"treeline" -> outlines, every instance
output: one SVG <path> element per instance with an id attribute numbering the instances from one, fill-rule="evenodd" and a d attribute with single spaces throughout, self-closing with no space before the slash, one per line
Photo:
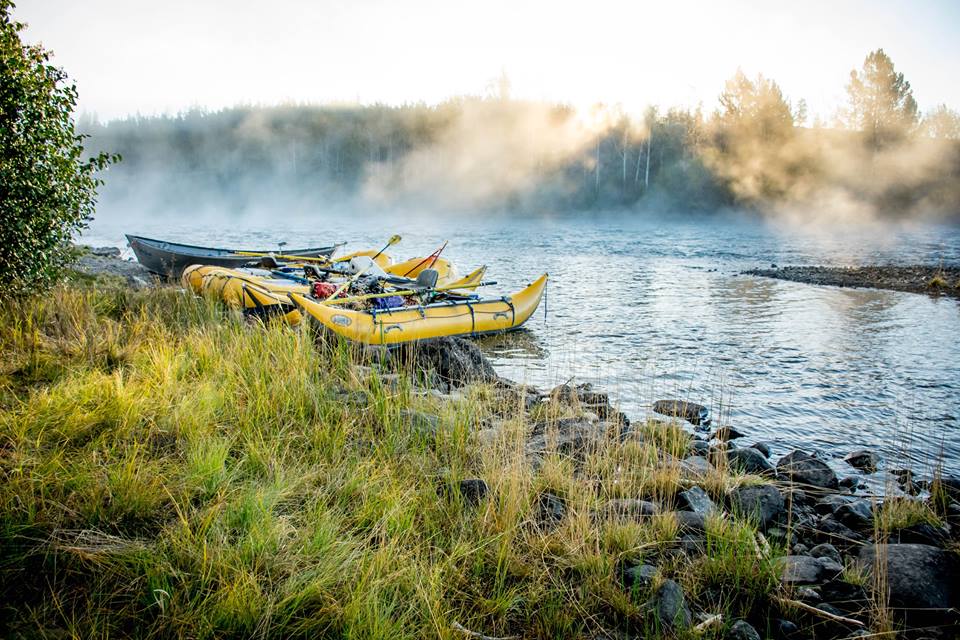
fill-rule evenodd
<path id="1" fill-rule="evenodd" d="M 496 96 L 456 98 L 438 105 L 308 106 L 237 107 L 215 112 L 194 110 L 174 116 L 136 117 L 104 123 L 82 122 L 91 150 L 118 152 L 124 160 L 109 173 L 104 202 L 187 212 L 198 207 L 215 206 L 233 210 L 278 205 L 312 211 L 337 202 L 475 210 L 561 211 L 641 207 L 710 211 L 729 207 L 750 207 L 765 211 L 816 211 L 841 215 L 872 213 L 904 214 L 919 211 L 951 214 L 960 210 L 960 116 L 943 105 L 921 118 L 909 84 L 880 49 L 870 54 L 848 84 L 849 103 L 830 126 L 818 122 L 808 125 L 804 102 L 790 103 L 773 80 L 737 74 L 726 83 L 716 111 L 707 114 L 700 108 L 649 109 L 639 118 L 602 106 L 581 114 L 569 107 L 510 99 L 505 81 Z"/>

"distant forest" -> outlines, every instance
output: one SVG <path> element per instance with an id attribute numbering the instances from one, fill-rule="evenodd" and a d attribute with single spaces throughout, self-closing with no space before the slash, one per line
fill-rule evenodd
<path id="1" fill-rule="evenodd" d="M 957 214 L 960 209 L 960 115 L 943 105 L 921 117 L 909 83 L 880 49 L 868 55 L 861 68 L 851 72 L 847 104 L 831 123 L 808 123 L 804 101 L 790 103 L 773 80 L 736 73 L 719 94 L 719 108 L 707 114 L 702 108 L 649 109 L 640 117 L 631 117 L 614 107 L 599 106 L 584 114 L 566 106 L 511 99 L 509 81 L 503 76 L 488 96 L 455 98 L 437 105 L 307 106 L 236 107 L 214 112 L 196 109 L 173 116 L 132 117 L 102 124 L 90 119 L 80 122 L 90 152 L 107 151 L 121 154 L 123 160 L 106 174 L 105 204 L 187 213 L 198 208 L 215 207 L 241 212 L 252 207 L 287 207 L 310 212 L 334 205 L 355 204 L 475 211 L 553 212 L 643 208 L 709 212 L 732 207 L 839 218 L 862 215 Z"/>

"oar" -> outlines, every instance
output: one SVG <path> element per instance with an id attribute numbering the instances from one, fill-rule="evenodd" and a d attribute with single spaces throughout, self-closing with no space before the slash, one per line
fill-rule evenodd
<path id="1" fill-rule="evenodd" d="M 399 290 L 387 292 L 348 297 L 332 300 L 332 296 L 321 302 L 324 304 L 339 304 L 393 296 L 400 296 L 436 292 L 441 292 L 459 289 L 473 288 L 498 284 L 496 281 L 488 281 L 469 284 L 457 284 L 420 290 Z"/>
<path id="2" fill-rule="evenodd" d="M 431 268 L 436 262 L 440 255 L 447 245 L 449 241 L 445 241 L 443 245 L 437 250 L 425 258 L 413 267 L 403 274 L 403 277 L 407 277 L 411 273 L 428 261 L 432 259 L 432 261 L 429 268 Z"/>
<path id="3" fill-rule="evenodd" d="M 394 234 L 388 241 L 388 243 L 379 251 L 371 259 L 375 261 L 377 257 L 383 253 L 386 249 L 400 242 L 402 238 L 399 234 Z"/>

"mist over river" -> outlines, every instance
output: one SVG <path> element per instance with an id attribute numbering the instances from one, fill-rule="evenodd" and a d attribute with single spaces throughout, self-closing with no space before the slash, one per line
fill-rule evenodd
<path id="1" fill-rule="evenodd" d="M 348 241 L 350 250 L 382 245 L 393 232 L 404 236 L 392 255 L 400 259 L 427 254 L 449 239 L 444 255 L 457 263 L 462 274 L 481 264 L 489 264 L 488 279 L 499 283 L 486 291 L 507 294 L 547 271 L 551 277 L 546 302 L 521 332 L 480 340 L 501 375 L 547 388 L 572 378 L 608 389 L 631 419 L 647 415 L 654 399 L 678 397 L 708 405 L 716 424 L 731 424 L 748 435 L 742 442 L 771 441 L 775 457 L 796 446 L 837 458 L 859 447 L 880 450 L 888 467 L 903 465 L 927 472 L 941 455 L 949 471 L 960 469 L 960 306 L 957 300 L 890 291 L 822 287 L 741 275 L 742 270 L 777 265 L 960 264 L 960 228 L 954 226 L 854 227 L 811 233 L 735 218 L 687 218 L 677 221 L 631 216 L 553 218 L 381 215 L 354 212 L 287 219 L 281 213 L 243 217 L 143 216 L 130 212 L 102 212 L 81 239 L 87 244 L 125 246 L 124 232 L 203 245 L 269 248 L 284 240 L 290 248 Z"/>

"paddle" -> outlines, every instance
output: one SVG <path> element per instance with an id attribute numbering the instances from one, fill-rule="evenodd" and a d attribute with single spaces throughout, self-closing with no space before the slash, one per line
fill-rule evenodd
<path id="1" fill-rule="evenodd" d="M 374 260 L 380 255 L 388 248 L 400 242 L 402 238 L 399 234 L 395 234 L 391 236 L 386 245 L 371 258 Z"/>
<path id="2" fill-rule="evenodd" d="M 441 292 L 460 289 L 470 289 L 483 286 L 488 286 L 497 284 L 495 281 L 448 285 L 420 290 L 398 290 L 387 292 L 348 297 L 332 300 L 332 296 L 321 302 L 324 304 L 339 304 L 393 296 L 399 296 L 410 295 L 434 292 Z"/>
<path id="3" fill-rule="evenodd" d="M 403 277 L 407 277 L 411 273 L 428 261 L 432 259 L 432 260 L 428 268 L 432 268 L 447 245 L 449 241 L 445 241 L 443 245 L 437 250 L 425 258 L 423 260 L 403 274 Z"/>

